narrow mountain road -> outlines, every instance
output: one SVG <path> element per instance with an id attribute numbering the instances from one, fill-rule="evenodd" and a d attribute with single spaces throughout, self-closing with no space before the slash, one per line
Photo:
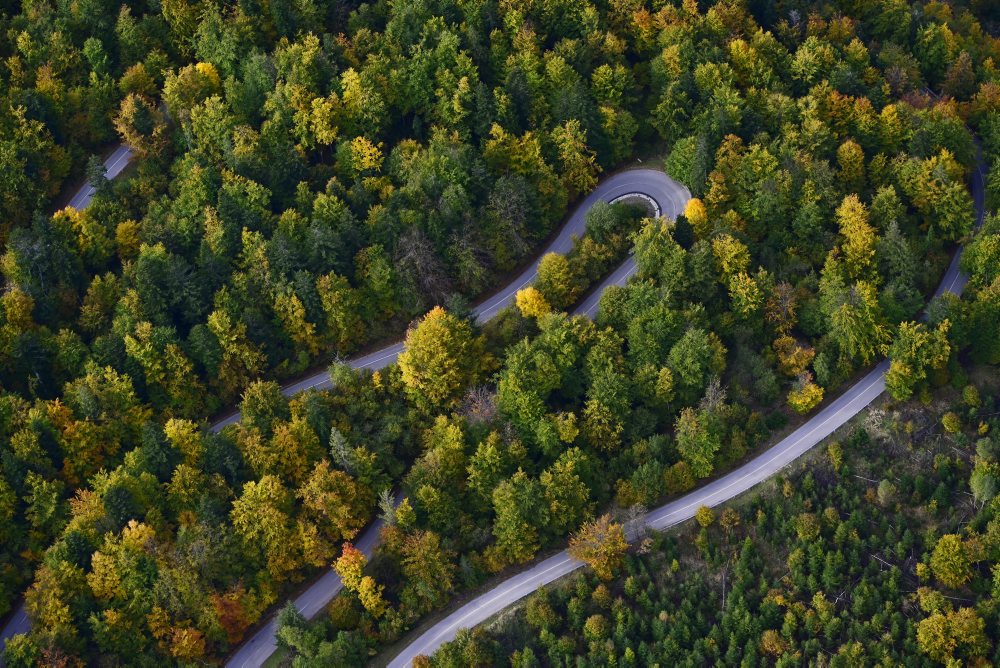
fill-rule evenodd
<path id="1" fill-rule="evenodd" d="M 650 169 L 633 169 L 620 172 L 605 179 L 577 207 L 556 236 L 529 267 L 506 286 L 473 308 L 472 313 L 478 323 L 486 322 L 514 301 L 517 291 L 533 282 L 541 256 L 549 252 L 565 254 L 572 248 L 574 237 L 582 236 L 586 228 L 586 212 L 598 201 L 614 201 L 635 195 L 650 202 L 657 215 L 664 213 L 672 218 L 682 212 L 690 196 L 687 188 L 669 178 L 661 171 Z M 273 617 L 245 642 L 229 660 L 226 666 L 259 666 L 276 650 L 275 636 L 276 621 Z M 308 618 L 315 616 L 343 587 L 336 573 L 331 569 L 299 595 L 294 601 L 299 610 Z M 394 363 L 403 349 L 402 341 L 349 361 L 351 368 L 377 370 Z M 593 317 L 601 292 L 611 284 L 623 284 L 634 271 L 634 261 L 630 258 L 581 305 L 577 312 Z M 326 370 L 284 387 L 282 391 L 287 397 L 311 389 L 328 389 L 332 385 Z M 11 636 L 31 630 L 23 601 L 0 632 L 0 644 L 4 645 Z M 121 145 L 104 161 L 107 179 L 118 177 L 135 155 L 129 147 Z M 357 538 L 355 546 L 370 558 L 376 545 L 381 523 L 375 520 Z M 85 183 L 70 200 L 68 205 L 81 210 L 89 205 L 96 191 L 91 185 Z M 240 420 L 239 412 L 235 411 L 210 426 L 210 430 L 215 432 Z"/>
<path id="2" fill-rule="evenodd" d="M 645 524 L 652 529 L 661 531 L 690 519 L 701 506 L 713 507 L 739 495 L 770 477 L 816 445 L 868 405 L 884 391 L 889 361 L 885 359 L 863 378 L 784 439 L 737 469 L 674 501 L 649 512 L 645 517 Z M 431 654 L 443 644 L 454 639 L 459 630 L 477 625 L 535 590 L 583 566 L 563 551 L 512 577 L 457 609 L 420 635 L 389 663 L 389 668 L 402 668 L 411 665 L 415 657 Z M 947 291 L 959 295 L 969 279 L 959 269 L 961 253 L 959 248 L 935 293 L 935 298 Z M 971 184 L 976 213 L 976 230 L 982 225 L 985 213 L 984 167 L 981 154 Z"/>
<path id="3" fill-rule="evenodd" d="M 473 308 L 472 313 L 478 323 L 486 322 L 514 301 L 517 291 L 531 284 L 535 279 L 541 255 L 548 252 L 567 253 L 572 247 L 574 237 L 582 236 L 585 230 L 587 211 L 598 201 L 613 201 L 637 195 L 649 201 L 655 213 L 675 217 L 684 210 L 690 194 L 686 188 L 659 171 L 648 169 L 633 169 L 617 173 L 603 180 L 592 193 L 579 204 L 558 234 L 533 263 L 505 287 Z M 276 649 L 276 621 L 273 615 L 270 620 L 239 647 L 225 664 L 232 668 L 248 668 L 262 665 Z M 311 618 L 326 606 L 343 587 L 336 573 L 331 569 L 299 595 L 293 602 L 306 618 Z M 635 270 L 634 260 L 630 257 L 581 304 L 576 313 L 594 317 L 601 292 L 611 284 L 623 285 Z M 394 363 L 404 347 L 400 342 L 348 362 L 352 368 L 379 369 Z M 290 395 L 309 389 L 325 389 L 331 387 L 329 375 L 324 371 L 283 389 L 283 393 Z M 375 522 L 367 527 L 359 536 L 355 546 L 370 559 L 377 543 L 381 522 Z M 212 426 L 213 431 L 239 421 L 239 414 L 233 413 Z"/>
<path id="4" fill-rule="evenodd" d="M 603 180 L 576 208 L 557 235 L 529 266 L 506 286 L 470 309 L 477 323 L 483 323 L 494 317 L 502 310 L 513 303 L 517 292 L 535 281 L 541 256 L 549 252 L 565 254 L 571 250 L 574 238 L 582 236 L 586 228 L 586 213 L 598 201 L 614 201 L 636 195 L 645 197 L 656 210 L 656 214 L 665 213 L 672 218 L 683 211 L 690 196 L 686 187 L 671 179 L 661 171 L 649 169 L 632 169 L 617 173 Z M 399 342 L 347 362 L 352 368 L 377 370 L 394 363 L 403 349 L 403 342 Z M 580 306 L 587 307 L 589 316 L 594 314 L 602 290 L 612 284 L 623 284 L 635 269 L 631 257 Z M 282 390 L 285 395 L 290 396 L 309 389 L 329 389 L 331 385 L 329 374 L 324 370 L 286 387 Z M 213 432 L 239 421 L 239 412 L 233 412 L 212 425 Z"/>
<path id="5" fill-rule="evenodd" d="M 698 506 L 719 504 L 760 482 L 804 452 L 866 406 L 884 390 L 885 361 L 860 382 L 784 440 L 739 469 L 701 489 L 647 514 L 647 522 L 653 529 L 664 529 L 691 517 Z M 660 214 L 673 218 L 682 212 L 691 195 L 686 188 L 657 170 L 632 168 L 604 179 L 575 210 L 558 234 L 531 265 L 509 284 L 471 310 L 477 322 L 484 323 L 513 302 L 517 291 L 534 281 L 541 255 L 548 252 L 566 253 L 571 249 L 574 237 L 584 234 L 587 212 L 594 203 L 638 196 L 651 202 Z M 563 552 L 512 578 L 453 613 L 426 632 L 400 654 L 391 665 L 410 665 L 414 656 L 431 653 L 444 642 L 453 638 L 458 629 L 476 624 L 543 585 L 581 566 Z M 272 616 L 225 664 L 240 667 L 262 665 L 275 650 L 276 621 Z M 293 600 L 307 619 L 316 615 L 343 588 L 338 576 L 331 569 Z M 624 285 L 636 269 L 631 256 L 579 305 L 574 314 L 594 318 L 602 291 L 612 285 Z M 401 341 L 348 362 L 352 368 L 377 370 L 394 363 L 404 348 Z M 289 396 L 310 389 L 331 388 L 330 376 L 324 371 L 283 388 L 283 393 Z M 104 162 L 109 180 L 118 176 L 134 156 L 129 148 L 121 145 Z M 22 603 L 0 633 L 0 644 L 15 634 L 27 632 L 31 627 Z M 948 291 L 960 294 L 967 280 L 958 269 L 958 252 L 935 295 Z M 374 521 L 358 538 L 355 545 L 370 558 L 377 543 L 380 521 Z M 983 218 L 983 176 L 981 161 L 972 188 L 980 225 Z M 70 205 L 80 210 L 90 204 L 95 190 L 87 183 L 71 198 Z M 214 432 L 241 419 L 236 411 L 210 426 Z"/>
<path id="6" fill-rule="evenodd" d="M 769 477 L 814 446 L 866 406 L 883 392 L 888 361 L 883 361 L 857 384 L 790 435 L 762 454 L 730 473 L 674 501 L 648 513 L 645 518 L 646 525 L 655 530 L 664 530 L 691 518 L 700 506 L 715 506 L 740 494 Z M 443 644 L 454 639 L 459 630 L 477 625 L 543 586 L 582 567 L 583 563 L 573 558 L 564 550 L 510 578 L 456 610 L 418 637 L 389 663 L 389 668 L 401 668 L 412 665 L 414 657 L 431 654 Z"/>

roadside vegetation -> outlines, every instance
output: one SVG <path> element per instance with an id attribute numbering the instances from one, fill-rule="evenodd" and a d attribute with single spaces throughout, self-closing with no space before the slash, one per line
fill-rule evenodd
<path id="1" fill-rule="evenodd" d="M 944 387 L 934 391 L 930 402 L 883 403 L 862 413 L 840 438 L 826 442 L 793 468 L 739 501 L 699 512 L 696 520 L 668 534 L 637 537 L 636 547 L 614 577 L 599 578 L 596 571 L 574 575 L 529 597 L 515 612 L 505 613 L 484 628 L 463 632 L 422 665 L 434 666 L 507 665 L 521 667 L 565 664 L 596 666 L 616 661 L 625 665 L 831 665 L 982 665 L 999 661 L 1000 517 L 997 513 L 997 368 L 977 367 L 962 390 Z"/>
<path id="2" fill-rule="evenodd" d="M 936 3 L 798 7 L 794 4 L 386 2 L 363 5 L 271 2 L 261 8 L 170 0 L 158 14 L 81 5 L 27 7 L 4 36 L 5 110 L 36 134 L 5 134 L 0 159 L 27 155 L 50 170 L 2 201 L 6 217 L 0 303 L 0 609 L 8 609 L 24 589 L 33 631 L 8 646 L 7 664 L 192 663 L 224 657 L 264 613 L 307 577 L 334 563 L 348 590 L 332 604 L 326 633 L 307 634 L 289 612 L 282 638 L 298 662 L 357 664 L 463 590 L 534 558 L 610 508 L 636 509 L 685 490 L 748 455 L 793 416 L 808 413 L 858 371 L 891 351 L 890 389 L 896 398 L 927 397 L 936 385 L 965 382 L 960 360 L 1000 362 L 1000 222 L 991 217 L 963 259 L 973 278 L 966 300 L 940 299 L 925 324 L 916 318 L 975 217 L 969 189 L 981 137 L 991 205 L 1000 194 L 999 48 L 967 6 Z M 629 206 L 596 206 L 570 257 L 543 257 L 537 283 L 518 295 L 517 304 L 479 330 L 467 318 L 467 305 L 527 259 L 599 177 L 640 153 L 666 156 L 666 170 L 696 195 L 678 221 L 648 220 Z M 112 127 L 140 156 L 130 178 L 110 183 L 86 168 L 99 193 L 87 210 L 42 213 L 60 186 L 110 134 Z M 277 382 L 408 328 L 400 363 L 372 374 L 333 365 L 334 389 L 284 398 Z M 631 248 L 639 268 L 631 284 L 606 291 L 596 322 L 565 314 Z M 369 565 L 349 543 L 379 513 L 387 520 L 381 547 Z M 210 433 L 206 417 L 238 401 L 243 421 Z M 80 87 L 106 81 L 111 106 L 82 104 Z M 84 18 L 118 16 L 113 26 Z"/>

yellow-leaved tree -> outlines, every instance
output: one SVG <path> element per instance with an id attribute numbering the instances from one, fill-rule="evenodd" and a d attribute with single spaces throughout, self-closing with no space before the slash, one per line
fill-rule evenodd
<path id="1" fill-rule="evenodd" d="M 407 390 L 418 402 L 435 407 L 443 407 L 456 404 L 465 389 L 476 381 L 483 366 L 483 341 L 474 336 L 469 323 L 460 319 L 438 306 L 433 309 L 414 327 L 407 332 L 404 351 L 399 355 L 399 364 Z"/>
<path id="2" fill-rule="evenodd" d="M 623 564 L 628 545 L 622 525 L 611 521 L 610 515 L 606 514 L 593 521 L 585 523 L 571 539 L 568 551 L 571 556 L 588 564 L 601 580 L 610 580 Z"/>

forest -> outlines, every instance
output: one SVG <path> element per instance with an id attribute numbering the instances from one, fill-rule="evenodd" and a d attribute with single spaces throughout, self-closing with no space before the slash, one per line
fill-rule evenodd
<path id="1" fill-rule="evenodd" d="M 695 520 L 678 535 L 656 534 L 637 538 L 637 549 L 624 558 L 615 576 L 586 573 L 530 596 L 519 609 L 498 619 L 486 629 L 465 631 L 426 662 L 427 666 L 472 666 L 609 665 L 779 665 L 991 665 L 999 661 L 1000 525 L 996 501 L 997 433 L 996 369 L 977 366 L 963 389 L 944 387 L 934 392 L 930 404 L 915 401 L 871 408 L 847 432 L 808 455 L 810 460 L 768 483 L 765 492 L 719 509 L 700 508 Z"/>
<path id="2" fill-rule="evenodd" d="M 892 399 L 931 402 L 943 386 L 966 387 L 969 368 L 1000 363 L 1000 219 L 990 215 L 978 233 L 971 185 L 983 170 L 989 210 L 1000 201 L 1000 43 L 990 32 L 1000 13 L 991 3 L 596 0 L 433 0 L 373 2 L 164 0 L 146 5 L 40 1 L 0 4 L 7 30 L 0 35 L 0 244 L 0 615 L 24 599 L 33 630 L 7 643 L 7 666 L 218 663 L 301 584 L 332 564 L 346 587 L 314 628 L 285 610 L 280 645 L 295 665 L 359 665 L 462 592 L 526 563 L 611 511 L 634 513 L 731 467 L 808 414 L 887 353 Z M 469 309 L 527 263 L 601 177 L 637 163 L 661 167 L 695 195 L 677 220 L 652 219 L 632 205 L 595 205 L 570 254 L 543 256 L 536 283 L 518 293 L 516 305 L 480 326 Z M 711 572 L 739 545 L 744 580 L 789 541 L 783 516 L 820 502 L 890 521 L 855 498 L 858 486 L 835 466 L 827 482 L 764 501 L 754 535 L 708 527 L 695 558 L 668 537 L 626 563 L 651 601 L 662 599 L 645 560 L 701 559 Z M 709 639 L 713 585 L 684 580 L 696 624 L 668 651 L 629 595 L 620 633 L 677 662 L 738 645 L 739 661 L 756 626 Z M 568 313 L 629 252 L 638 268 L 629 284 L 604 291 L 596 321 Z M 976 531 L 985 536 L 1000 470 L 986 445 L 967 483 L 979 487 Z M 563 657 L 522 625 L 516 640 L 478 638 L 461 651 Z M 398 365 L 356 373 L 343 360 L 406 333 Z M 961 494 L 969 459 L 919 472 L 944 491 L 938 506 Z M 927 303 L 960 242 L 968 291 Z M 331 362 L 332 389 L 285 397 L 280 383 Z M 108 181 L 97 156 L 117 140 L 137 155 L 125 176 Z M 768 623 L 781 607 L 746 581 L 739 604 Z M 351 543 L 376 516 L 386 524 L 371 564 Z M 814 652 L 805 637 L 773 629 L 780 652 Z M 64 206 L 81 179 L 97 191 L 83 211 Z M 552 613 L 552 634 L 580 630 L 569 610 Z M 913 481 L 897 483 L 900 502 L 930 503 Z M 242 419 L 216 433 L 210 420 L 235 405 Z M 891 583 L 867 560 L 857 563 L 877 591 Z M 904 550 L 932 551 L 939 542 L 924 529 Z M 596 652 L 619 654 L 604 628 Z M 785 601 L 819 589 L 796 581 Z M 931 602 L 927 613 L 969 615 Z M 862 635 L 837 627 L 836 645 Z M 948 435 L 977 428 L 969 415 Z"/>

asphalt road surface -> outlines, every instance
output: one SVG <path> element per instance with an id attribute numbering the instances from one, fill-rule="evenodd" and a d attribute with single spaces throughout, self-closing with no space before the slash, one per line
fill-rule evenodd
<path id="1" fill-rule="evenodd" d="M 482 323 L 494 317 L 502 310 L 513 303 L 517 292 L 532 283 L 537 275 L 537 269 L 542 255 L 549 252 L 567 254 L 572 247 L 574 238 L 583 235 L 586 225 L 586 213 L 597 201 L 613 201 L 634 195 L 645 196 L 659 213 L 673 217 L 682 212 L 690 196 L 687 188 L 666 176 L 662 171 L 647 169 L 631 169 L 613 175 L 601 181 L 592 193 L 579 204 L 556 236 L 532 264 L 507 285 L 471 309 L 472 314 L 477 322 Z M 397 343 L 347 362 L 352 368 L 377 370 L 394 363 L 403 349 L 403 342 Z M 591 316 L 595 313 L 600 294 L 611 283 L 623 284 L 634 270 L 634 262 L 630 258 L 587 299 L 578 311 Z M 328 373 L 324 370 L 284 388 L 283 393 L 289 396 L 310 389 L 330 389 L 331 383 Z M 239 421 L 239 412 L 233 412 L 212 425 L 211 429 L 215 431 Z"/>
<path id="2" fill-rule="evenodd" d="M 664 530 L 691 518 L 700 506 L 715 506 L 747 490 L 769 477 L 815 445 L 866 406 L 884 390 L 884 375 L 889 363 L 884 361 L 861 381 L 794 432 L 764 453 L 732 472 L 677 500 L 648 513 L 644 521 L 651 529 Z M 454 639 L 459 630 L 481 623 L 523 597 L 584 565 L 562 551 L 505 581 L 461 607 L 422 634 L 408 646 L 389 664 L 390 668 L 409 667 L 416 656 L 431 654 L 444 643 Z"/>
<path id="3" fill-rule="evenodd" d="M 682 211 L 690 197 L 688 190 L 659 171 L 648 169 L 635 169 L 620 172 L 603 180 L 589 196 L 578 205 L 557 236 L 542 252 L 567 253 L 572 247 L 574 237 L 581 236 L 585 229 L 586 213 L 597 201 L 612 201 L 637 194 L 648 200 L 655 213 L 674 217 Z M 276 622 L 274 616 L 239 647 L 225 665 L 232 668 L 246 668 L 260 666 L 276 649 Z M 508 285 L 473 308 L 472 313 L 478 322 L 485 322 L 513 302 L 517 291 L 531 284 L 536 276 L 540 257 Z M 311 618 L 326 606 L 342 588 L 339 576 L 331 569 L 296 598 L 295 604 L 305 617 Z M 636 267 L 630 257 L 578 308 L 577 312 L 593 317 L 601 292 L 610 284 L 624 284 Z M 401 342 L 349 361 L 352 368 L 379 369 L 395 362 L 403 347 Z M 285 394 L 293 394 L 310 389 L 330 388 L 330 377 L 325 371 L 282 389 Z M 377 543 L 380 523 L 373 523 L 362 532 L 355 546 L 370 558 Z M 211 427 L 216 430 L 239 420 L 239 413 L 233 413 Z"/>
<path id="4" fill-rule="evenodd" d="M 717 505 L 759 483 L 809 449 L 867 405 L 884 390 L 884 375 L 888 365 L 884 361 L 857 384 L 784 440 L 735 471 L 682 498 L 649 513 L 645 519 L 652 529 L 662 530 L 690 518 L 700 505 Z M 392 661 L 392 666 L 408 666 L 415 656 L 432 653 L 439 645 L 452 639 L 460 628 L 476 625 L 527 594 L 583 565 L 562 552 L 519 574 L 462 607 L 423 634 Z M 571 249 L 574 238 L 584 234 L 587 210 L 598 201 L 613 201 L 635 195 L 644 196 L 660 214 L 673 218 L 683 210 L 690 196 L 686 188 L 655 169 L 633 169 L 608 177 L 580 204 L 544 252 L 566 253 Z M 259 666 L 276 650 L 274 616 L 238 649 L 225 665 L 234 667 Z M 318 614 L 343 587 L 338 576 L 331 569 L 293 600 L 298 609 L 309 619 Z M 472 309 L 476 321 L 484 323 L 513 302 L 517 291 L 534 282 L 540 257 L 508 285 Z M 594 318 L 602 292 L 611 285 L 624 285 L 636 269 L 631 256 L 579 305 L 573 313 Z M 379 369 L 395 362 L 404 345 L 400 342 L 349 361 L 351 368 Z M 956 254 L 935 296 L 947 290 L 959 295 L 967 280 L 958 269 L 960 252 Z M 282 389 L 287 396 L 311 389 L 327 389 L 332 384 L 325 370 Z M 132 150 L 120 145 L 105 162 L 107 179 L 118 176 L 133 157 Z M 27 632 L 30 626 L 23 603 L 0 633 L 2 643 L 14 634 Z M 359 536 L 355 546 L 370 557 L 377 543 L 380 521 L 375 521 Z M 972 187 L 979 225 L 983 218 L 983 178 L 981 163 Z M 81 210 L 90 203 L 95 190 L 87 183 L 71 198 L 70 205 Z M 211 425 L 213 432 L 239 421 L 238 411 Z"/>
<path id="5" fill-rule="evenodd" d="M 104 162 L 105 170 L 105 177 L 109 180 L 116 178 L 125 168 L 129 163 L 133 155 L 132 149 L 120 144 Z M 74 196 L 70 201 L 68 206 L 72 207 L 78 210 L 86 208 L 92 199 L 96 191 L 94 187 L 89 184 L 85 184 Z"/>
<path id="6" fill-rule="evenodd" d="M 590 195 L 579 205 L 556 237 L 542 252 L 567 253 L 572 247 L 574 238 L 583 235 L 586 225 L 586 212 L 597 201 L 613 201 L 637 195 L 651 204 L 657 213 L 674 217 L 682 211 L 691 194 L 685 187 L 667 177 L 663 172 L 650 169 L 634 169 L 621 172 L 604 179 Z M 260 666 L 275 650 L 276 621 L 273 616 L 227 661 L 227 666 Z M 536 276 L 539 257 L 508 285 L 473 308 L 472 312 L 477 322 L 485 322 L 513 302 L 517 291 L 530 284 Z M 299 595 L 294 601 L 298 609 L 309 619 L 318 614 L 341 589 L 342 585 L 336 573 L 331 569 Z M 352 368 L 377 370 L 395 362 L 403 347 L 402 341 L 347 362 Z M 634 263 L 630 257 L 576 311 L 592 317 L 596 312 L 597 302 L 603 289 L 612 284 L 623 284 L 634 271 Z M 283 394 L 290 396 L 309 389 L 326 389 L 332 387 L 328 372 L 324 371 L 282 388 Z M 127 146 L 120 146 L 104 161 L 107 179 L 113 179 L 121 173 L 135 155 Z M 27 632 L 31 626 L 22 602 L 0 633 L 0 641 L 4 644 L 13 635 Z M 374 551 L 381 523 L 375 520 L 358 538 L 354 546 L 370 557 Z M 68 203 L 79 210 L 88 206 L 96 191 L 90 184 L 84 184 Z M 239 412 L 234 412 L 209 427 L 213 432 L 240 421 Z"/>
<path id="7" fill-rule="evenodd" d="M 737 469 L 676 500 L 647 513 L 645 523 L 652 530 L 664 530 L 691 518 L 700 506 L 713 507 L 737 496 L 770 477 L 820 442 L 868 405 L 884 391 L 888 360 L 884 360 L 857 383 L 788 436 L 761 454 Z M 420 635 L 389 663 L 389 668 L 401 668 L 412 665 L 414 657 L 431 654 L 443 644 L 454 639 L 459 630 L 477 625 L 537 589 L 581 567 L 583 563 L 572 558 L 563 550 L 503 582 L 459 608 Z M 934 296 L 949 292 L 960 295 L 969 278 L 958 269 L 962 249 L 958 249 Z M 976 229 L 982 225 L 985 213 L 983 164 L 981 154 L 971 187 L 976 213 Z"/>

